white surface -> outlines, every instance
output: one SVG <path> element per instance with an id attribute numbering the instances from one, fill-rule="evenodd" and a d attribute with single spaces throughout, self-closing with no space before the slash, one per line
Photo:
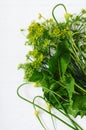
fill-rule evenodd
<path id="1" fill-rule="evenodd" d="M 27 51 L 28 48 L 24 46 L 25 38 L 20 32 L 20 28 L 27 28 L 31 21 L 36 19 L 39 12 L 45 17 L 51 17 L 51 12 L 54 5 L 58 3 L 63 3 L 66 5 L 69 12 L 78 13 L 82 8 L 86 8 L 86 1 L 84 0 L 78 1 L 80 0 L 74 0 L 76 1 L 70 0 L 0 0 L 0 130 L 42 130 L 42 129 L 40 125 L 36 119 L 33 113 L 33 107 L 29 104 L 19 99 L 16 94 L 16 89 L 19 84 L 23 81 L 23 74 L 22 72 L 17 70 L 17 65 L 25 60 L 25 55 Z M 86 117 L 82 118 L 84 119 L 77 118 L 76 120 L 83 126 L 84 130 L 86 130 Z M 31 95 L 34 91 L 29 85 L 24 91 L 27 96 Z M 71 130 L 63 124 L 59 122 L 58 123 L 57 129 L 61 130 L 65 129 L 66 130 Z M 52 126 L 50 122 L 50 118 L 49 120 L 48 118 L 47 123 L 51 128 L 47 129 L 49 130 L 53 129 L 52 128 Z M 61 16 L 61 10 L 58 17 Z M 40 93 L 39 90 L 37 90 L 37 93 Z"/>

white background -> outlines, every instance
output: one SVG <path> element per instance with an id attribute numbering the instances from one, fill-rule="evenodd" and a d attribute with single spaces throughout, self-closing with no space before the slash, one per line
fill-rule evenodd
<path id="1" fill-rule="evenodd" d="M 55 4 L 60 3 L 64 3 L 70 13 L 78 13 L 82 8 L 86 8 L 86 1 L 84 0 L 0 0 L 0 130 L 42 130 L 42 129 L 36 118 L 33 113 L 34 113 L 33 108 L 31 105 L 25 102 L 18 98 L 16 92 L 17 86 L 23 82 L 23 73 L 22 71 L 18 71 L 17 68 L 18 64 L 24 61 L 25 59 L 25 55 L 28 49 L 29 48 L 24 46 L 25 39 L 24 35 L 21 34 L 20 29 L 23 28 L 27 28 L 31 21 L 32 21 L 38 18 L 37 17 L 38 13 L 42 13 L 43 16 L 47 18 L 52 17 L 51 14 L 52 9 Z M 26 96 L 30 98 L 35 92 L 36 90 L 36 94 L 40 93 L 42 91 L 40 90 L 34 89 L 33 87 L 29 85 L 23 91 Z M 86 118 L 85 116 L 82 120 L 78 117 L 76 120 L 83 126 L 84 130 L 86 130 Z M 66 130 L 72 130 L 61 123 L 59 122 L 58 121 L 57 129 L 61 130 L 65 129 Z M 49 128 L 49 126 L 51 127 L 46 130 L 53 130 L 50 121 L 51 120 L 46 118 L 47 119 L 46 121 Z M 60 10 L 56 13 L 57 17 L 62 17 L 63 12 Z"/>

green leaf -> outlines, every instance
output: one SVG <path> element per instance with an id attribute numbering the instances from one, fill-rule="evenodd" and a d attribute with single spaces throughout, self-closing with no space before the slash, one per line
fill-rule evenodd
<path id="1" fill-rule="evenodd" d="M 56 53 L 56 57 L 62 56 L 65 52 L 68 52 L 69 48 L 69 43 L 66 39 L 66 41 L 59 42 L 57 45 Z"/>
<path id="2" fill-rule="evenodd" d="M 56 75 L 56 76 L 58 80 L 60 76 L 63 76 L 67 68 L 67 66 L 70 60 L 70 54 L 68 48 L 69 50 L 68 46 L 69 48 L 69 43 L 67 42 L 63 42 L 65 43 L 61 42 L 59 43 L 58 44 L 55 55 L 51 57 L 48 63 L 49 67 L 49 71 L 55 75 Z"/>
<path id="3" fill-rule="evenodd" d="M 68 65 L 70 61 L 70 55 L 69 51 L 67 52 L 60 57 L 60 68 L 61 76 L 63 77 L 66 71 Z"/>
<path id="4" fill-rule="evenodd" d="M 76 115 L 74 116 L 81 115 L 82 118 L 85 114 L 86 116 L 86 95 L 74 95 L 73 98 L 73 104 L 72 109 L 72 113 Z"/>
<path id="5" fill-rule="evenodd" d="M 74 85 L 75 81 L 73 77 L 71 75 L 67 75 L 65 78 L 64 84 L 66 85 L 64 85 L 68 93 L 69 97 L 70 103 L 72 103 L 71 100 L 72 102 L 72 98 L 74 91 Z"/>
<path id="6" fill-rule="evenodd" d="M 42 77 L 42 73 L 35 70 L 34 71 L 32 75 L 29 79 L 30 82 L 35 82 L 41 80 L 43 76 Z"/>
<path id="7" fill-rule="evenodd" d="M 51 84 L 50 89 L 51 90 L 55 91 L 59 86 L 55 81 Z"/>
<path id="8" fill-rule="evenodd" d="M 48 63 L 49 67 L 49 71 L 52 73 L 56 73 L 58 69 L 58 60 L 56 56 L 55 55 L 51 57 Z"/>

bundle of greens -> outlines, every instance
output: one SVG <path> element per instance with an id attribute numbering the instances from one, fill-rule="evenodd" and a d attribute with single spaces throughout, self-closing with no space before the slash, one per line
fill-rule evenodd
<path id="1" fill-rule="evenodd" d="M 37 22 L 35 21 L 31 23 L 29 27 L 28 28 L 27 40 L 25 44 L 26 45 L 31 47 L 31 51 L 29 51 L 26 55 L 26 61 L 24 64 L 20 64 L 18 68 L 22 68 L 24 71 L 24 78 L 27 84 L 31 82 L 35 82 L 37 86 L 42 87 L 44 97 L 38 97 L 43 99 L 67 117 L 69 118 L 73 125 L 73 126 L 70 125 L 53 114 L 49 111 L 48 113 L 60 120 L 64 123 L 70 127 L 75 130 L 83 130 L 75 121 L 71 119 L 70 115 L 74 116 L 72 117 L 76 117 L 79 115 L 82 117 L 86 115 L 86 10 L 82 9 L 80 13 L 77 15 L 69 14 L 67 11 L 66 7 L 62 4 L 58 4 L 53 8 L 52 13 L 53 18 L 51 19 L 45 19 L 40 13 L 39 15 L 39 19 L 44 19 Z M 65 16 L 65 21 L 63 22 L 58 22 L 54 14 L 55 9 L 59 6 L 62 6 L 66 12 L 64 18 Z M 41 108 L 33 102 L 29 101 L 30 103 L 34 104 L 35 107 L 38 107 L 43 110 L 43 108 Z M 24 99 L 23 97 L 19 95 L 19 93 L 17 90 L 17 94 L 22 98 Z M 41 121 L 40 119 L 40 121 L 44 129 L 46 129 L 43 125 Z M 38 114 L 36 110 L 36 114 L 38 117 Z M 19 91 L 19 89 L 22 85 L 18 88 Z"/>

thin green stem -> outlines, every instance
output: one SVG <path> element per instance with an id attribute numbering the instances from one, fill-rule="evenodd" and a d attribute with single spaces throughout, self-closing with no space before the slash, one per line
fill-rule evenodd
<path id="1" fill-rule="evenodd" d="M 53 95 L 53 96 L 57 102 L 61 107 L 64 111 L 65 113 L 65 115 L 71 122 L 75 127 L 76 129 L 77 130 L 77 128 L 75 124 L 71 119 L 69 115 L 68 115 L 66 111 L 62 105 L 58 100 L 54 94 Z"/>
<path id="2" fill-rule="evenodd" d="M 52 116 L 54 115 L 55 119 L 57 116 L 53 114 L 50 112 L 46 111 L 46 109 L 42 108 L 42 110 L 44 110 L 46 112 L 50 113 L 51 117 Z M 39 97 L 43 99 L 41 96 L 37 96 L 33 99 L 35 100 L 35 98 Z M 35 102 L 34 105 L 35 106 L 37 107 L 37 105 L 35 105 Z M 78 130 L 76 129 L 74 128 L 74 130 Z M 60 120 L 61 122 L 61 117 Z M 66 124 L 68 124 L 67 122 Z M 58 117 L 58 118 L 59 118 L 60 117 Z"/>
<path id="3" fill-rule="evenodd" d="M 61 106 L 65 113 L 65 116 L 69 118 L 72 123 L 76 126 L 77 126 L 82 130 L 84 129 L 80 127 L 82 126 L 80 126 L 72 119 L 70 117 L 66 112 L 65 110 L 59 101 L 58 102 Z M 47 88 L 43 87 L 44 88 L 50 92 L 51 92 L 56 95 L 58 96 L 59 95 L 55 92 Z M 64 87 L 65 86 L 61 83 L 57 81 L 58 84 Z M 78 87 L 82 89 L 79 85 Z M 56 100 L 57 100 L 57 99 L 56 98 Z"/>
<path id="4" fill-rule="evenodd" d="M 59 76 L 61 80 L 61 72 L 60 61 L 60 57 L 58 60 L 58 64 Z"/>
<path id="5" fill-rule="evenodd" d="M 55 123 L 54 125 L 54 120 L 51 114 L 52 125 L 53 123 L 54 130 L 56 130 Z M 51 113 L 51 110 L 50 111 Z"/>
<path id="6" fill-rule="evenodd" d="M 82 127 L 77 124 L 77 122 L 76 122 L 72 119 L 71 118 L 67 113 L 63 106 L 58 100 L 55 96 L 53 93 L 53 95 L 54 97 L 57 102 L 61 107 L 65 113 L 61 112 L 63 111 L 57 110 L 64 115 L 64 116 L 68 118 L 75 127 L 76 129 L 74 130 L 78 130 L 77 126 L 78 127 L 81 129 L 79 130 L 83 130 L 83 128 L 80 128 Z"/>
<path id="7" fill-rule="evenodd" d="M 44 130 L 47 130 L 43 124 L 39 116 L 37 116 L 37 118 Z"/>
<path id="8" fill-rule="evenodd" d="M 45 98 L 44 98 L 40 96 L 35 96 L 33 100 L 33 104 L 34 109 L 36 109 L 35 105 L 34 104 L 35 104 L 35 100 L 36 98 L 40 98 L 46 102 Z M 52 115 L 51 114 L 52 125 L 53 123 L 54 130 L 56 130 L 54 122 Z M 49 110 L 50 112 L 52 111 L 50 110 Z M 43 122 L 42 125 L 43 127 Z"/>
<path id="9" fill-rule="evenodd" d="M 76 62 L 77 62 L 82 69 L 83 72 L 82 64 L 81 66 L 81 61 L 77 55 L 77 52 L 75 55 L 74 50 L 73 52 L 70 48 L 71 56 L 71 58 Z"/>
<path id="10" fill-rule="evenodd" d="M 48 91 L 53 93 L 63 100 L 67 102 L 69 102 L 61 96 L 57 93 L 56 93 L 53 91 L 43 86 L 44 89 Z M 61 85 L 63 84 L 60 84 L 59 82 L 57 83 Z M 65 85 L 63 85 L 63 86 L 64 86 Z"/>
<path id="11" fill-rule="evenodd" d="M 43 97 L 39 96 L 35 96 L 33 100 L 33 105 L 35 112 L 36 110 L 35 103 L 35 99 L 38 98 L 45 99 Z M 44 130 L 47 130 L 43 123 L 42 122 L 39 116 L 39 115 L 36 116 L 37 118 Z"/>
<path id="12" fill-rule="evenodd" d="M 58 22 L 56 18 L 55 17 L 54 13 L 55 9 L 59 6 L 62 6 L 67 14 L 67 10 L 64 4 L 58 4 L 55 6 L 54 7 L 52 10 L 52 15 L 56 23 L 58 24 Z"/>
<path id="13" fill-rule="evenodd" d="M 71 120 L 81 129 L 79 130 L 83 130 L 83 128 L 76 122 L 71 118 Z M 66 116 L 66 114 L 60 110 L 58 110 L 59 112 Z"/>
<path id="14" fill-rule="evenodd" d="M 75 86 L 81 90 L 86 93 L 86 90 L 81 87 L 77 84 L 75 82 Z"/>
<path id="15" fill-rule="evenodd" d="M 63 123 L 68 126 L 74 130 L 76 129 L 68 123 L 63 120 L 57 116 L 50 112 L 40 106 L 36 104 L 34 104 L 35 106 L 44 111 L 48 114 L 53 116 L 53 117 L 57 119 Z M 29 83 L 24 83 L 20 85 L 17 89 L 17 95 L 23 100 L 33 105 L 33 102 L 27 99 L 20 95 L 19 91 L 21 87 Z"/>
<path id="16" fill-rule="evenodd" d="M 58 102 L 60 106 L 61 106 L 65 113 L 61 112 L 63 111 L 57 110 L 59 111 L 68 118 L 69 118 L 69 119 L 73 124 L 74 126 L 75 124 L 76 130 L 78 130 L 76 126 L 77 126 L 81 129 L 79 130 L 83 130 L 83 128 L 80 128 L 82 127 L 78 125 L 77 122 L 76 122 L 72 119 L 71 118 L 67 113 L 64 108 L 54 95 L 55 93 L 53 95 L 55 98 L 57 102 L 57 104 Z M 36 98 L 40 98 L 44 100 L 46 102 L 44 98 L 40 96 L 36 96 L 34 99 L 35 101 Z M 52 92 L 53 94 L 53 91 Z"/>

